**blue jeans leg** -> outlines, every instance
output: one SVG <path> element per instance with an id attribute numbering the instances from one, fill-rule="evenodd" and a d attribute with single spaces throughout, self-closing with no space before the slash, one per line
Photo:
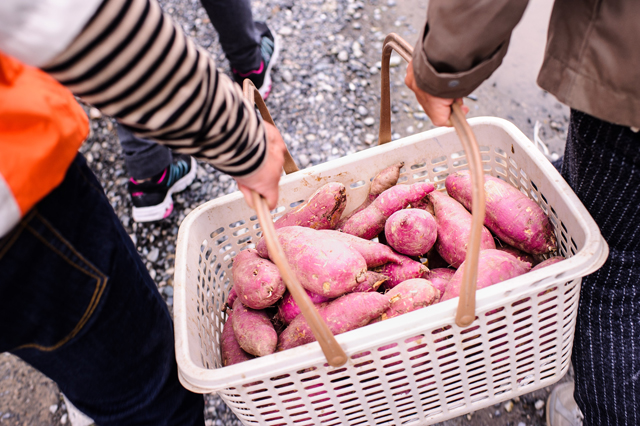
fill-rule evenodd
<path id="1" fill-rule="evenodd" d="M 99 183 L 79 154 L 70 167 L 63 183 L 36 205 L 14 229 L 0 241 L 0 351 L 11 351 L 55 381 L 73 404 L 101 425 L 203 425 L 204 397 L 185 390 L 178 381 L 174 351 L 173 326 L 169 312 L 132 243 L 110 205 Z"/>

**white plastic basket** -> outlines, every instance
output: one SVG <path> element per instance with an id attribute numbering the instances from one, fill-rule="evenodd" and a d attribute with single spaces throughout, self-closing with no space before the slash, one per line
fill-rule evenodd
<path id="1" fill-rule="evenodd" d="M 499 118 L 476 118 L 468 120 L 479 143 L 485 173 L 506 179 L 539 204 L 549 216 L 556 229 L 560 254 L 569 259 L 550 266 L 477 291 L 476 320 L 463 330 L 454 323 L 457 298 L 336 336 L 350 360 L 340 368 L 329 367 L 317 342 L 227 367 L 221 365 L 220 338 L 226 316 L 222 309 L 231 285 L 231 261 L 240 250 L 254 246 L 261 233 L 255 212 L 247 206 L 239 191 L 203 204 L 188 215 L 180 226 L 177 245 L 174 298 L 176 353 L 181 383 L 199 394 L 217 392 L 245 425 L 428 425 L 471 412 L 551 384 L 559 380 L 569 368 L 581 278 L 602 266 L 608 254 L 608 247 L 586 209 L 550 163 L 514 125 Z M 467 166 L 465 154 L 453 129 L 440 128 L 407 137 L 287 175 L 281 179 L 279 206 L 274 216 L 280 215 L 308 198 L 318 187 L 333 180 L 344 183 L 348 192 L 347 212 L 361 204 L 368 190 L 368 183 L 378 171 L 401 160 L 405 162 L 399 183 L 408 184 L 418 181 L 433 181 L 443 191 L 445 176 Z"/>

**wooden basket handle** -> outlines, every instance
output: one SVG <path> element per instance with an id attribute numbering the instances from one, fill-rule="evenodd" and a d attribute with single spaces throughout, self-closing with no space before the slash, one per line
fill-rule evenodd
<path id="1" fill-rule="evenodd" d="M 458 103 L 452 103 L 451 121 L 462 144 L 469 163 L 472 187 L 472 226 L 466 254 L 463 278 L 455 321 L 458 326 L 467 328 L 475 319 L 475 297 L 481 236 L 485 214 L 485 201 L 484 178 L 480 154 L 475 136 L 465 117 Z M 413 49 L 405 40 L 395 33 L 389 33 L 385 39 L 383 45 L 381 75 L 381 94 L 379 140 L 379 144 L 384 144 L 391 141 L 391 123 L 389 63 L 392 50 L 397 51 L 408 63 L 412 57 Z"/>
<path id="2" fill-rule="evenodd" d="M 291 269 L 287 261 L 282 248 L 277 238 L 276 232 L 271 214 L 264 198 L 256 192 L 252 190 L 252 200 L 255 207 L 260 225 L 266 242 L 270 257 L 278 268 L 288 290 L 301 310 L 301 312 L 309 325 L 325 356 L 330 366 L 337 367 L 344 365 L 347 360 L 346 354 L 337 342 L 335 337 L 319 314 L 314 305 Z M 244 96 L 257 105 L 263 119 L 275 125 L 258 91 L 250 80 L 245 79 L 243 85 Z M 291 158 L 293 166 L 298 170 Z M 287 166 L 285 160 L 285 171 Z"/>

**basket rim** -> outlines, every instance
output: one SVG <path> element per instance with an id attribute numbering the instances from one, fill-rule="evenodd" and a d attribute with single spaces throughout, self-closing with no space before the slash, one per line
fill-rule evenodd
<path id="1" fill-rule="evenodd" d="M 275 376 L 311 365 L 326 362 L 319 344 L 315 342 L 227 367 L 207 369 L 198 366 L 193 362 L 189 353 L 188 326 L 186 304 L 187 237 L 190 230 L 198 220 L 210 210 L 243 197 L 240 192 L 235 192 L 202 204 L 187 215 L 180 226 L 176 248 L 174 284 L 174 317 L 176 358 L 181 382 L 186 388 L 199 393 L 210 393 L 244 383 Z M 523 275 L 477 291 L 476 312 L 482 313 L 515 301 L 532 290 L 575 279 L 589 274 L 601 267 L 608 255 L 608 247 L 601 235 L 598 227 L 582 203 L 553 166 L 525 135 L 512 122 L 496 117 L 475 117 L 468 120 L 471 127 L 486 125 L 499 127 L 512 137 L 546 175 L 553 177 L 552 185 L 569 200 L 570 209 L 586 236 L 584 246 L 573 256 L 546 268 Z M 338 335 L 335 338 L 349 356 L 380 344 L 391 335 L 396 339 L 416 334 L 416 324 L 431 328 L 437 322 L 445 326 L 457 327 L 454 320 L 458 297 L 444 302 L 366 327 Z M 376 154 L 414 143 L 419 140 L 430 139 L 453 132 L 454 128 L 436 128 L 349 155 L 283 176 L 281 183 L 299 179 L 301 175 L 313 175 L 336 167 L 337 163 L 360 155 L 364 156 Z M 468 327 L 474 327 L 476 320 Z"/>

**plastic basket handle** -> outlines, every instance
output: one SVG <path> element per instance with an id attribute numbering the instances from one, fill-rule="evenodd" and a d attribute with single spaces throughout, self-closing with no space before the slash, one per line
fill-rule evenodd
<path id="1" fill-rule="evenodd" d="M 319 314 L 314 305 L 291 269 L 287 261 L 282 248 L 277 238 L 271 214 L 264 198 L 256 192 L 252 190 L 252 198 L 271 259 L 277 266 L 288 290 L 301 310 L 301 312 L 309 325 L 329 364 L 335 368 L 344 365 L 347 360 L 346 354 L 337 342 L 335 337 Z M 250 80 L 244 79 L 243 90 L 246 97 L 257 105 L 263 119 L 275 125 L 260 94 Z M 297 167 L 293 164 L 296 171 Z"/>
<path id="2" fill-rule="evenodd" d="M 453 103 L 452 108 L 451 121 L 462 144 L 469 163 L 472 187 L 472 224 L 465 262 L 465 266 L 455 321 L 458 326 L 467 328 L 475 319 L 475 297 L 481 237 L 485 213 L 485 201 L 484 178 L 478 145 L 473 132 L 467 121 L 458 103 Z M 381 94 L 379 140 L 379 144 L 384 144 L 391 141 L 391 123 L 389 63 L 392 50 L 397 51 L 408 63 L 412 57 L 413 49 L 405 40 L 395 33 L 389 33 L 386 38 L 383 45 L 381 75 Z"/>

